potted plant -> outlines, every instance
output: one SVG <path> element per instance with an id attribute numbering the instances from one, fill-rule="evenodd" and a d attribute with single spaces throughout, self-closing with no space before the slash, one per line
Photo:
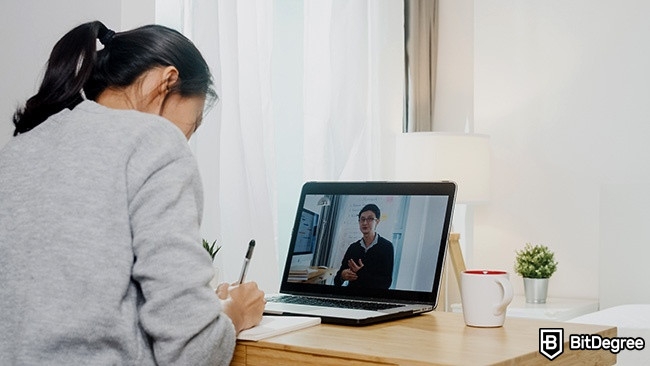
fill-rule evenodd
<path id="1" fill-rule="evenodd" d="M 216 240 L 211 243 L 213 244 L 211 244 L 207 241 L 204 239 L 202 239 L 202 244 L 203 248 L 207 251 L 211 258 L 214 265 L 214 261 L 217 254 L 221 248 L 221 246 L 217 246 L 216 244 Z M 217 270 L 215 267 L 215 273 L 212 280 L 210 281 L 210 285 L 212 288 L 216 288 L 219 282 L 219 279 Z"/>
<path id="2" fill-rule="evenodd" d="M 221 248 L 221 246 L 216 246 L 215 250 L 216 240 L 211 244 L 209 244 L 209 242 L 204 239 L 202 239 L 202 243 L 203 247 L 209 254 L 210 255 L 213 262 L 216 255 Z"/>
<path id="3" fill-rule="evenodd" d="M 554 254 L 547 246 L 541 245 L 533 245 L 528 242 L 522 250 L 516 251 L 515 272 L 523 277 L 526 300 L 527 303 L 546 303 L 548 284 L 549 279 L 557 269 L 557 262 L 555 261 Z"/>

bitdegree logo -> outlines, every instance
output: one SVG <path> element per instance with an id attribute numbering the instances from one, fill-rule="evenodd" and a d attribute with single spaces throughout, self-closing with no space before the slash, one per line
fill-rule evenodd
<path id="1" fill-rule="evenodd" d="M 645 347 L 645 340 L 640 337 L 622 337 L 606 338 L 596 334 L 572 334 L 569 339 L 570 341 L 569 346 L 571 350 L 596 350 L 603 349 L 608 350 L 612 353 L 616 354 L 624 350 L 643 350 Z"/>
<path id="2" fill-rule="evenodd" d="M 640 351 L 645 348 L 645 340 L 641 337 L 613 337 L 611 338 L 603 337 L 597 334 L 571 334 L 569 337 L 569 348 L 572 350 L 607 350 L 614 354 L 618 353 L 625 350 L 633 351 L 637 350 Z M 539 353 L 551 360 L 555 359 L 563 353 L 564 333 L 564 328 L 539 328 Z"/>
<path id="3" fill-rule="evenodd" d="M 563 340 L 564 328 L 539 328 L 539 353 L 546 357 L 547 359 L 552 360 L 559 356 L 563 353 Z"/>

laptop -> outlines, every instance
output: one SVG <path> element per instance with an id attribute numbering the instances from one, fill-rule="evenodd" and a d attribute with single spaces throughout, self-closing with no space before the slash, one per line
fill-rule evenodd
<path id="1" fill-rule="evenodd" d="M 308 182 L 303 185 L 297 209 L 279 293 L 266 296 L 265 315 L 295 315 L 320 317 L 323 323 L 351 325 L 365 325 L 409 316 L 433 310 L 437 303 L 456 193 L 456 184 L 452 182 Z"/>

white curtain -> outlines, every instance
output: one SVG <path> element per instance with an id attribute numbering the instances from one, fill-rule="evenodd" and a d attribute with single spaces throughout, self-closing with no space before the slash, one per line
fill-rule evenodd
<path id="1" fill-rule="evenodd" d="M 371 42 L 369 29 L 371 2 L 362 0 L 332 0 L 328 1 L 309 1 L 304 3 L 304 135 L 306 146 L 303 162 L 305 180 L 367 180 L 373 178 L 373 117 L 371 107 L 371 83 L 375 65 L 370 57 Z"/>
<path id="2" fill-rule="evenodd" d="M 403 1 L 343 0 L 302 1 L 303 7 L 303 68 L 302 87 L 303 109 L 302 118 L 303 153 L 292 163 L 302 167 L 303 180 L 349 181 L 390 179 L 393 173 L 394 157 L 394 135 L 400 132 L 402 127 L 404 79 L 404 40 Z M 280 216 L 279 224 L 289 226 L 293 217 Z M 281 240 L 278 245 L 279 253 L 285 253 L 288 245 L 286 241 Z M 285 201 L 293 197 L 285 197 L 280 190 L 280 199 Z"/>
<path id="3" fill-rule="evenodd" d="M 215 78 L 220 101 L 205 117 L 205 121 L 191 141 L 203 176 L 206 202 L 202 232 L 207 241 L 217 239 L 223 248 L 216 257 L 216 264 L 223 281 L 235 281 L 239 273 L 248 241 L 255 237 L 257 244 L 247 279 L 256 281 L 265 292 L 277 292 L 295 209 L 279 211 L 276 199 L 288 202 L 297 199 L 299 191 L 276 186 L 277 177 L 288 168 L 299 170 L 298 174 L 284 174 L 282 181 L 287 187 L 286 176 L 295 176 L 297 180 L 354 180 L 385 179 L 384 164 L 392 172 L 393 135 L 401 131 L 403 85 L 403 2 L 381 2 L 365 0 L 330 0 L 298 2 L 286 0 L 157 0 L 163 3 L 173 2 L 182 8 L 183 32 L 195 42 L 209 62 Z M 286 95 L 273 95 L 272 80 L 287 80 L 273 74 L 272 56 L 278 62 L 292 53 L 273 47 L 275 2 L 282 2 L 283 7 L 300 7 L 295 16 L 302 17 L 302 78 L 298 78 L 302 92 L 299 120 L 290 122 L 302 126 L 302 137 L 275 136 L 274 130 L 280 126 L 286 130 L 286 120 L 274 120 L 273 104 L 286 105 Z M 295 148 L 295 154 L 283 154 L 283 161 L 277 161 L 274 146 Z M 278 226 L 282 232 L 278 241 Z M 279 174 L 278 165 L 284 168 Z"/>
<path id="4" fill-rule="evenodd" d="M 222 281 L 237 281 L 249 240 L 255 239 L 257 244 L 248 272 L 247 279 L 256 281 L 265 292 L 277 291 L 279 282 L 277 260 L 275 224 L 276 214 L 274 167 L 274 132 L 271 109 L 271 63 L 273 2 L 266 0 L 234 1 L 193 0 L 185 10 L 191 15 L 188 20 L 190 36 L 205 55 L 214 74 L 220 100 L 213 110 L 206 115 L 204 123 L 195 136 L 192 142 L 203 177 L 206 203 L 202 232 L 208 240 L 217 239 L 223 246 L 217 257 L 216 262 Z"/>

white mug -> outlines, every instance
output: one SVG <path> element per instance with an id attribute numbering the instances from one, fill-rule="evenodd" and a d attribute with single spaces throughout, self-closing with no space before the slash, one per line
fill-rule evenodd
<path id="1" fill-rule="evenodd" d="M 465 322 L 468 326 L 479 327 L 499 327 L 504 324 L 507 307 L 513 299 L 513 290 L 510 282 L 508 273 L 504 271 L 488 270 L 467 270 L 461 273 L 461 297 L 463 313 Z"/>

